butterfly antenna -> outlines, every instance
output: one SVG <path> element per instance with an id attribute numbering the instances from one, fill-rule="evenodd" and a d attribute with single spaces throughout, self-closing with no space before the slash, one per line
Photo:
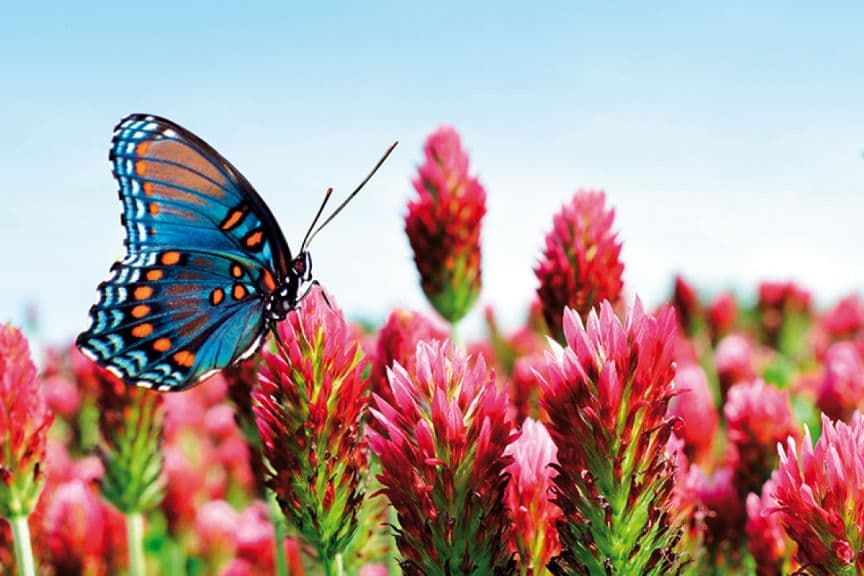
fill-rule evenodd
<path id="1" fill-rule="evenodd" d="M 330 215 L 311 235 L 305 245 L 311 244 L 312 239 L 331 221 L 341 212 L 344 208 L 361 190 L 383 164 L 398 144 L 398 140 L 389 147 L 378 161 L 371 171 L 360 183 L 356 188 Z"/>
<path id="2" fill-rule="evenodd" d="M 310 235 L 319 219 L 332 194 L 333 190 L 332 188 L 328 188 L 326 192 L 323 200 L 316 215 L 311 224 L 303 240 L 299 253 L 302 253 L 306 248 L 310 239 Z"/>

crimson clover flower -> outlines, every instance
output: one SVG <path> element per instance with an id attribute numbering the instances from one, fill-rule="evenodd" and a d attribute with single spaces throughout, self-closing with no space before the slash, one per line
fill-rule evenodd
<path id="1" fill-rule="evenodd" d="M 565 306 L 577 311 L 583 319 L 603 300 L 616 302 L 623 288 L 622 275 L 624 267 L 619 258 L 621 245 L 612 229 L 614 218 L 614 210 L 605 206 L 605 195 L 603 191 L 588 190 L 577 192 L 569 203 L 564 205 L 554 218 L 552 230 L 546 235 L 544 254 L 534 270 L 539 283 L 537 294 L 542 305 L 543 315 L 551 333 L 560 341 L 563 336 L 561 320 Z"/>
<path id="2" fill-rule="evenodd" d="M 520 574 L 539 576 L 545 573 L 545 568 L 549 561 L 560 549 L 556 525 L 562 511 L 551 501 L 552 479 L 555 473 L 550 465 L 557 464 L 557 449 L 544 425 L 528 417 L 522 424 L 520 436 L 506 448 L 505 453 L 514 459 L 504 470 L 511 476 L 505 494 L 508 511 L 512 520 L 511 537 L 512 548 L 519 554 Z"/>
<path id="3" fill-rule="evenodd" d="M 738 305 L 734 295 L 729 292 L 724 292 L 716 296 L 709 305 L 707 317 L 712 340 L 715 343 L 732 331 L 735 325 L 738 314 Z"/>
<path id="4" fill-rule="evenodd" d="M 45 395 L 37 377 L 37 370 L 31 359 L 28 343 L 20 331 L 9 325 L 0 324 L 0 516 L 7 518 L 26 517 L 32 512 L 38 500 L 45 478 L 44 462 L 46 457 L 47 433 L 54 416 L 47 408 Z"/>
<path id="5" fill-rule="evenodd" d="M 791 355 L 797 351 L 810 314 L 811 296 L 809 292 L 793 282 L 761 282 L 758 288 L 758 308 L 763 340 L 767 345 Z"/>
<path id="6" fill-rule="evenodd" d="M 689 460 L 704 461 L 710 457 L 713 445 L 714 435 L 718 426 L 718 415 L 713 401 L 709 384 L 703 369 L 697 364 L 687 364 L 676 369 L 675 386 L 679 393 L 670 403 L 668 415 L 680 417 L 684 424 L 676 434 L 685 444 L 684 450 Z"/>
<path id="7" fill-rule="evenodd" d="M 748 494 L 746 502 L 747 519 L 746 524 L 746 533 L 748 537 L 748 548 L 756 563 L 756 576 L 775 576 L 789 572 L 791 551 L 792 545 L 781 525 L 777 502 L 774 493 L 776 486 L 776 471 L 769 480 L 765 482 L 760 495 L 756 493 Z"/>
<path id="8" fill-rule="evenodd" d="M 482 219 L 486 212 L 486 192 L 476 177 L 469 175 L 469 162 L 458 134 L 452 127 L 442 126 L 429 136 L 424 147 L 425 163 L 420 166 L 413 184 L 418 196 L 409 203 L 405 226 L 425 295 L 436 310 L 452 324 L 458 322 L 470 309 L 478 297 L 481 287 L 481 255 L 480 238 Z"/>
<path id="9" fill-rule="evenodd" d="M 464 353 L 449 344 L 437 342 L 417 344 L 414 368 L 410 371 L 396 362 L 388 376 L 394 405 L 376 395 L 372 426 L 368 433 L 370 447 L 379 458 L 383 469 L 378 478 L 398 517 L 396 539 L 402 558 L 402 569 L 407 576 L 432 576 L 482 574 L 507 575 L 516 573 L 508 548 L 509 521 L 505 507 L 506 467 L 512 460 L 503 453 L 511 438 L 512 427 L 507 417 L 507 393 L 497 390 L 494 374 L 488 372 L 482 355 L 472 363 Z"/>
<path id="10" fill-rule="evenodd" d="M 123 570 L 125 561 L 123 552 L 127 544 L 123 516 L 100 497 L 94 486 L 82 479 L 75 478 L 58 486 L 53 493 L 45 514 L 44 525 L 48 562 L 56 574 L 79 574 L 89 576 L 106 576 Z"/>
<path id="11" fill-rule="evenodd" d="M 558 449 L 558 473 L 554 480 L 555 501 L 563 510 L 563 519 L 558 525 L 562 551 L 549 566 L 553 574 L 624 574 L 659 575 L 680 570 L 681 561 L 676 549 L 683 532 L 672 509 L 675 465 L 666 448 L 670 435 L 681 420 L 665 417 L 669 401 L 673 395 L 675 318 L 673 310 L 664 306 L 655 318 L 644 312 L 638 299 L 622 324 L 607 300 L 589 314 L 584 327 L 579 312 L 567 307 L 562 321 L 567 346 L 547 355 L 547 367 L 541 375 L 544 407 L 549 417 L 548 427 Z"/>
<path id="12" fill-rule="evenodd" d="M 798 437 L 798 432 L 789 398 L 787 393 L 759 379 L 755 379 L 751 381 L 738 383 L 730 388 L 724 408 L 728 438 L 735 450 L 735 483 L 742 500 L 750 492 L 758 492 L 777 464 L 776 449 L 778 442 L 784 442 L 789 436 Z"/>
<path id="13" fill-rule="evenodd" d="M 329 565 L 340 562 L 341 555 L 356 531 L 358 509 L 364 497 L 361 481 L 367 465 L 367 458 L 361 438 L 360 427 L 367 401 L 367 381 L 362 376 L 366 363 L 350 327 L 339 310 L 326 303 L 320 290 L 316 289 L 304 300 L 302 310 L 293 310 L 277 328 L 284 347 L 278 353 L 264 352 L 257 385 L 253 392 L 254 413 L 268 468 L 267 485 L 274 493 L 285 518 L 296 530 L 299 538 L 316 550 L 321 561 Z"/>
<path id="14" fill-rule="evenodd" d="M 748 339 L 743 334 L 733 333 L 720 340 L 715 350 L 714 361 L 722 394 L 724 399 L 730 387 L 739 382 L 752 380 L 756 374 L 753 366 L 754 362 L 754 355 L 752 347 Z"/>
<path id="15" fill-rule="evenodd" d="M 864 572 L 864 460 L 864 415 L 856 411 L 849 424 L 822 416 L 822 434 L 814 448 L 808 429 L 799 452 L 794 438 L 788 438 L 785 449 L 779 446 L 780 461 L 773 495 L 776 500 L 781 522 L 787 533 L 798 545 L 797 559 L 803 568 L 818 576 L 850 576 Z"/>
<path id="16" fill-rule="evenodd" d="M 37 377 L 37 370 L 32 361 L 28 344 L 21 332 L 11 325 L 0 324 L 0 516 L 8 519 L 11 525 L 14 539 L 18 572 L 24 576 L 32 576 L 35 572 L 31 547 L 28 517 L 35 508 L 45 482 L 45 464 L 47 445 L 47 433 L 53 421 L 53 415 L 47 408 L 44 392 Z"/>
<path id="17" fill-rule="evenodd" d="M 857 408 L 864 406 L 864 363 L 855 344 L 848 342 L 839 342 L 830 346 L 825 354 L 824 371 L 817 401 L 817 405 L 829 418 L 847 420 Z"/>
<path id="18" fill-rule="evenodd" d="M 705 321 L 703 308 L 698 295 L 692 284 L 679 274 L 675 276 L 672 300 L 676 310 L 676 316 L 685 334 L 692 336 L 701 330 Z"/>

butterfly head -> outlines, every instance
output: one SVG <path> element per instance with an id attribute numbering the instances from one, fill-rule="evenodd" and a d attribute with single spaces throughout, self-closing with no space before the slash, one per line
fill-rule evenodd
<path id="1" fill-rule="evenodd" d="M 312 267 L 311 256 L 308 251 L 302 251 L 292 262 L 286 277 L 280 287 L 269 296 L 266 305 L 266 313 L 270 320 L 279 321 L 285 318 L 289 312 L 297 307 L 302 286 L 312 280 Z"/>

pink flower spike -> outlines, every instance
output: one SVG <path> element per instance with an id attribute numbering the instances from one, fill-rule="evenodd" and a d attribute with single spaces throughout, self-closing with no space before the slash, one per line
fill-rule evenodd
<path id="1" fill-rule="evenodd" d="M 360 430 L 367 403 L 367 381 L 362 377 L 366 364 L 353 331 L 337 308 L 326 302 L 320 290 L 316 289 L 304 300 L 302 308 L 291 312 L 277 328 L 285 348 L 276 353 L 264 352 L 257 385 L 253 392 L 253 410 L 265 457 L 270 471 L 266 480 L 287 520 L 297 531 L 297 537 L 317 551 L 322 562 L 334 562 L 337 554 L 344 552 L 356 529 L 358 510 L 364 496 L 361 480 L 367 466 L 367 458 Z"/>
<path id="2" fill-rule="evenodd" d="M 739 493 L 743 499 L 750 492 L 759 491 L 777 464 L 776 449 L 778 442 L 784 442 L 790 436 L 797 437 L 798 430 L 787 393 L 767 384 L 760 379 L 756 379 L 749 382 L 741 382 L 730 388 L 724 408 L 729 441 L 734 445 L 737 455 L 737 461 L 735 467 L 735 482 Z"/>
<path id="3" fill-rule="evenodd" d="M 839 342 L 831 346 L 825 354 L 824 371 L 817 401 L 817 405 L 830 419 L 848 420 L 856 409 L 864 406 L 864 364 L 856 346 L 849 342 Z"/>
<path id="4" fill-rule="evenodd" d="M 404 573 L 409 576 L 427 574 L 513 574 L 515 569 L 508 548 L 509 520 L 506 515 L 504 493 L 506 482 L 505 468 L 512 459 L 503 453 L 511 438 L 512 427 L 507 418 L 508 405 L 506 393 L 498 392 L 493 374 L 488 373 L 482 357 L 474 363 L 448 343 L 418 343 L 412 370 L 407 370 L 397 363 L 389 374 L 391 388 L 401 388 L 399 395 L 409 395 L 412 408 L 384 417 L 386 401 L 376 396 L 379 409 L 371 411 L 374 417 L 369 435 L 370 446 L 380 459 L 382 492 L 388 497 L 397 514 L 399 528 L 396 537 Z"/>
<path id="5" fill-rule="evenodd" d="M 675 467 L 666 447 L 673 429 L 680 425 L 680 418 L 666 418 L 668 404 L 673 395 L 675 318 L 672 308 L 662 308 L 655 318 L 645 313 L 638 299 L 622 323 L 607 300 L 588 313 L 584 326 L 577 311 L 566 309 L 562 321 L 567 347 L 547 355 L 547 365 L 540 375 L 543 389 L 542 404 L 549 417 L 548 429 L 559 451 L 554 482 L 555 503 L 563 510 L 563 518 L 557 524 L 562 551 L 549 565 L 554 574 L 628 573 L 660 576 L 682 565 L 676 548 L 682 533 L 677 514 L 673 512 Z"/>
<path id="6" fill-rule="evenodd" d="M 798 545 L 797 560 L 815 575 L 859 575 L 864 569 L 864 555 L 857 553 L 864 545 L 864 449 L 864 415 L 855 411 L 849 424 L 822 416 L 822 435 L 814 447 L 808 431 L 799 454 L 793 439 L 789 440 L 786 449 L 780 447 L 780 464 L 777 472 L 774 496 L 781 522 L 787 533 Z"/>
<path id="7" fill-rule="evenodd" d="M 512 457 L 514 461 L 504 469 L 511 476 L 506 491 L 507 508 L 512 522 L 511 535 L 511 549 L 519 554 L 520 573 L 542 575 L 548 562 L 560 549 L 556 524 L 561 515 L 560 509 L 552 503 L 552 479 L 555 475 L 552 465 L 557 464 L 557 449 L 544 425 L 528 417 L 523 423 L 520 436 L 506 448 L 504 454 Z"/>
<path id="8" fill-rule="evenodd" d="M 53 420 L 53 415 L 46 406 L 45 394 L 37 377 L 37 370 L 31 359 L 28 343 L 20 331 L 8 324 L 0 324 L 0 516 L 10 519 L 26 517 L 34 510 L 45 480 L 44 464 L 47 446 L 47 434 Z"/>
<path id="9" fill-rule="evenodd" d="M 685 442 L 685 451 L 689 460 L 701 461 L 710 457 L 715 433 L 718 426 L 718 416 L 711 393 L 708 381 L 702 368 L 697 363 L 678 367 L 676 371 L 675 382 L 677 394 L 670 402 L 668 416 L 679 417 L 683 422 L 683 427 L 675 433 Z"/>
<path id="10" fill-rule="evenodd" d="M 404 226 L 414 253 L 414 259 L 421 278 L 421 286 L 429 301 L 442 317 L 452 323 L 457 322 L 468 312 L 478 297 L 481 286 L 481 256 L 480 237 L 482 220 L 486 212 L 486 191 L 477 179 L 469 175 L 467 154 L 463 150 L 459 135 L 452 127 L 442 126 L 428 137 L 424 149 L 425 163 L 418 168 L 418 175 L 413 184 L 418 196 L 409 203 Z"/>
<path id="11" fill-rule="evenodd" d="M 624 267 L 619 258 L 621 245 L 612 229 L 614 218 L 614 210 L 606 208 L 604 191 L 587 190 L 577 192 L 570 203 L 564 205 L 554 218 L 552 230 L 546 236 L 544 254 L 534 270 L 540 285 L 536 292 L 542 305 L 543 315 L 552 335 L 561 340 L 563 335 L 561 317 L 566 306 L 572 308 L 585 319 L 592 308 L 604 300 L 617 301 L 623 288 L 622 275 Z"/>
<path id="12" fill-rule="evenodd" d="M 776 487 L 776 472 L 763 486 L 761 496 L 751 492 L 747 497 L 746 504 L 747 515 L 746 532 L 749 540 L 748 547 L 756 563 L 757 576 L 773 576 L 784 573 L 784 565 L 788 562 L 792 552 L 792 544 L 788 539 L 780 523 L 779 507 L 773 495 Z"/>

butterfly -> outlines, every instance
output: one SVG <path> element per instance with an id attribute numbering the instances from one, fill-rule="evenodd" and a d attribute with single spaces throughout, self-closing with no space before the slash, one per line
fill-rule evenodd
<path id="1" fill-rule="evenodd" d="M 192 387 L 225 367 L 256 353 L 270 330 L 298 305 L 313 286 L 311 257 L 307 249 L 313 237 L 346 206 L 384 162 L 397 144 L 393 143 L 366 178 L 318 228 L 314 229 L 333 190 L 328 191 L 295 257 L 270 210 L 246 178 L 234 166 L 198 136 L 171 121 L 153 115 L 133 114 L 121 120 L 114 130 L 109 157 L 123 207 L 121 221 L 126 233 L 124 257 L 112 265 L 110 277 L 98 286 L 99 301 L 90 309 L 91 325 L 75 342 L 83 353 L 124 381 L 153 389 L 175 391 Z"/>

